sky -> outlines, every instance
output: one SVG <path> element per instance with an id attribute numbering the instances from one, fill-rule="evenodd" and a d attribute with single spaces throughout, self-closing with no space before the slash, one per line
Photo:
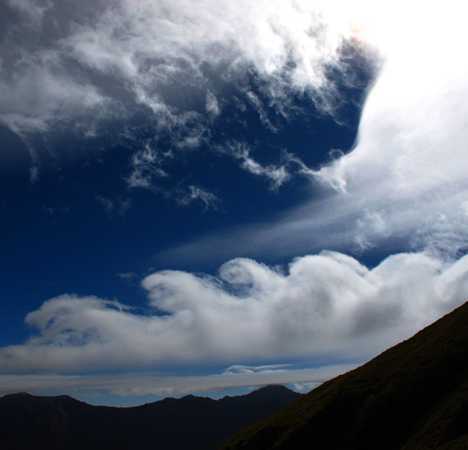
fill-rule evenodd
<path id="1" fill-rule="evenodd" d="M 92 403 L 126 405 L 191 393 L 217 397 L 280 382 L 302 392 L 367 360 L 445 314 L 468 299 L 468 148 L 468 65 L 464 47 L 467 36 L 464 2 L 339 0 L 199 0 L 127 0 L 5 0 L 0 6 L 0 388 L 0 394 L 21 391 L 50 395 L 69 394 Z"/>

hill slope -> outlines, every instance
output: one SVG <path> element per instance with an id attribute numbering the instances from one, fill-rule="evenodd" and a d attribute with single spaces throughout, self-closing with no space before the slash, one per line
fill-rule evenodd
<path id="1" fill-rule="evenodd" d="M 240 433 L 226 446 L 224 450 L 284 450 L 288 449 L 367 450 L 455 450 L 468 449 L 468 303 L 464 305 L 423 330 L 412 338 L 388 350 L 360 368 L 331 380 L 292 404 L 282 412 Z"/>
<path id="2" fill-rule="evenodd" d="M 96 407 L 66 396 L 52 397 L 37 397 L 27 394 L 13 394 L 0 398 L 0 449 L 5 450 L 22 450 L 34 448 L 53 450 L 65 450 L 84 449 L 88 450 L 113 448 L 113 450 L 134 449 L 184 449 L 205 450 L 214 449 L 228 437 L 249 423 L 266 417 L 300 396 L 282 386 L 269 386 L 240 397 L 226 397 L 220 400 L 190 396 L 179 399 L 168 399 L 132 408 Z"/>

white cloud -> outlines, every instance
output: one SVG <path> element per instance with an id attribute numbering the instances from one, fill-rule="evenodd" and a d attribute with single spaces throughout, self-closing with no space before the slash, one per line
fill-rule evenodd
<path id="1" fill-rule="evenodd" d="M 275 166 L 277 165 L 262 165 L 251 157 L 249 147 L 245 144 L 235 142 L 237 143 L 232 143 L 228 146 L 229 152 L 236 159 L 240 161 L 241 168 L 254 175 L 265 177 L 270 180 L 272 189 L 276 190 L 282 186 L 290 177 L 290 173 L 285 165 Z"/>
<path id="2" fill-rule="evenodd" d="M 320 383 L 312 382 L 303 382 L 301 383 L 294 383 L 290 385 L 290 388 L 300 393 L 305 394 L 309 392 L 313 389 L 317 387 Z"/>
<path id="3" fill-rule="evenodd" d="M 212 92 L 208 91 L 206 97 L 206 110 L 210 115 L 214 117 L 218 116 L 221 112 L 221 108 L 218 100 L 216 97 Z"/>
<path id="4" fill-rule="evenodd" d="M 146 143 L 143 148 L 132 154 L 130 162 L 130 173 L 125 179 L 129 189 L 145 189 L 161 195 L 168 198 L 174 198 L 177 204 L 181 206 L 187 206 L 193 203 L 200 203 L 206 209 L 217 209 L 220 203 L 219 198 L 213 193 L 199 186 L 192 184 L 171 190 L 157 182 L 164 178 L 170 177 L 164 166 L 166 162 L 174 157 L 174 153 L 170 150 L 166 151 L 159 151 L 151 143 Z M 101 201 L 106 208 L 114 211 L 117 204 L 105 204 Z M 186 147 L 191 145 L 190 143 L 185 140 L 181 144 Z"/>
<path id="5" fill-rule="evenodd" d="M 22 136 L 53 131 L 59 127 L 77 127 L 85 137 L 96 135 L 107 120 L 127 120 L 140 111 L 153 112 L 155 135 L 167 134 L 170 149 L 194 149 L 209 140 L 211 123 L 222 114 L 223 95 L 234 87 L 254 106 L 266 126 L 273 128 L 258 96 L 242 83 L 247 74 L 257 81 L 258 87 L 265 95 L 269 106 L 283 112 L 290 92 L 306 93 L 322 110 L 331 111 L 335 92 L 333 83 L 325 76 L 330 66 L 338 65 L 343 41 L 350 36 L 337 14 L 339 1 L 332 9 L 322 0 L 311 5 L 307 0 L 222 1 L 204 0 L 195 7 L 188 0 L 141 0 L 136 8 L 133 0 L 118 0 L 114 2 L 83 0 L 77 8 L 55 0 L 9 0 L 10 6 L 21 12 L 21 21 L 6 21 L 4 39 L 0 43 L 0 121 Z M 251 159 L 245 159 L 243 166 L 252 173 L 263 174 L 271 179 L 274 186 L 282 184 L 289 177 L 284 168 L 263 167 Z M 147 170 L 137 168 L 128 175 L 129 187 L 151 188 L 156 167 Z M 31 145 L 32 167 L 39 168 L 40 156 Z M 32 16 L 37 26 L 31 27 Z"/>
<path id="6" fill-rule="evenodd" d="M 244 230 L 229 230 L 225 233 L 183 246 L 165 254 L 168 258 L 198 258 L 207 246 L 223 253 L 220 257 L 228 258 L 240 253 L 255 256 L 292 255 L 324 248 L 363 250 L 384 245 L 388 248 L 398 241 L 400 249 L 428 250 L 454 258 L 466 252 L 468 239 L 468 216 L 466 212 L 468 189 L 466 170 L 468 163 L 466 118 L 468 114 L 468 61 L 462 57 L 468 32 L 463 19 L 468 9 L 463 2 L 452 2 L 450 6 L 438 1 L 425 2 L 423 15 L 420 2 L 349 2 L 349 8 L 361 5 L 364 10 L 357 9 L 354 37 L 362 46 L 377 46 L 381 58 L 379 72 L 366 97 L 355 146 L 314 172 L 293 156 L 289 156 L 288 171 L 315 178 L 321 183 L 321 191 L 315 189 L 310 201 L 294 211 L 289 212 L 274 223 L 253 225 Z M 245 164 L 261 174 L 261 168 Z"/>
<path id="7" fill-rule="evenodd" d="M 269 365 L 254 366 L 238 365 L 234 365 L 227 367 L 223 373 L 225 375 L 247 374 L 264 373 L 272 373 L 283 372 L 290 368 L 291 368 L 291 364 L 273 364 Z"/>
<path id="8" fill-rule="evenodd" d="M 405 16 L 400 19 L 397 36 L 380 43 L 386 59 L 377 80 L 370 92 L 362 113 L 358 139 L 352 151 L 319 171 L 317 176 L 324 181 L 347 193 L 348 201 L 366 205 L 368 213 L 381 215 L 380 221 L 387 229 L 385 235 L 425 235 L 424 245 L 444 247 L 455 252 L 466 243 L 468 221 L 464 215 L 463 205 L 468 197 L 468 184 L 466 180 L 466 168 L 468 164 L 466 117 L 468 113 L 468 62 L 462 57 L 467 31 L 462 18 L 467 13 L 466 5 L 459 3 L 449 5 L 431 1 L 424 5 L 424 19 L 415 23 L 415 18 L 421 16 L 417 4 L 409 6 Z M 366 229 L 370 235 L 376 237 L 373 228 L 376 223 L 371 221 Z M 342 200 L 338 198 L 330 203 L 339 205 Z M 376 20 L 387 21 L 384 17 L 376 16 Z"/>
<path id="9" fill-rule="evenodd" d="M 214 194 L 198 186 L 193 185 L 189 185 L 186 190 L 181 191 L 177 197 L 177 201 L 180 205 L 185 206 L 192 204 L 194 202 L 200 202 L 205 209 L 217 209 L 219 205 L 220 201 L 218 197 Z"/>
<path id="10" fill-rule="evenodd" d="M 26 17 L 30 24 L 35 27 L 40 26 L 43 18 L 48 9 L 52 7 L 52 3 L 48 0 L 7 0 L 8 5 Z"/>
<path id="11" fill-rule="evenodd" d="M 259 1 L 254 4 L 245 0 L 234 3 L 227 1 L 204 0 L 194 8 L 188 0 L 168 1 L 164 0 L 154 1 L 146 0 L 139 2 L 137 8 L 131 0 L 121 0 L 112 8 L 107 8 L 95 23 L 78 28 L 66 43 L 77 59 L 89 66 L 103 72 L 114 70 L 130 81 L 136 94 L 144 101 L 148 101 L 149 93 L 154 93 L 156 83 L 164 84 L 168 80 L 187 73 L 183 66 L 193 71 L 193 76 L 202 76 L 200 68 L 201 63 L 217 64 L 224 63 L 228 70 L 238 70 L 247 64 L 253 66 L 260 75 L 276 82 L 283 76 L 299 89 L 320 88 L 326 84 L 325 66 L 335 61 L 342 38 L 336 31 L 329 29 L 318 14 L 321 4 L 311 6 L 306 2 Z M 122 21 L 129 32 L 122 32 Z M 220 8 L 224 13 L 219 15 Z"/>
<path id="12" fill-rule="evenodd" d="M 143 148 L 133 154 L 130 163 L 130 173 L 126 180 L 128 187 L 133 189 L 138 188 L 147 189 L 151 190 L 155 189 L 154 179 L 169 176 L 162 167 L 164 160 L 171 157 L 171 154 L 158 152 L 151 144 L 146 143 Z"/>
<path id="13" fill-rule="evenodd" d="M 47 131 L 51 122 L 56 123 L 64 122 L 72 116 L 78 117 L 88 114 L 96 114 L 96 109 L 104 107 L 106 99 L 94 85 L 85 82 L 81 82 L 68 74 L 54 52 L 38 55 L 23 55 L 21 62 L 17 64 L 17 70 L 7 79 L 0 77 L 0 120 L 20 135 L 33 131 Z"/>
<path id="14" fill-rule="evenodd" d="M 236 2 L 204 0 L 195 7 L 187 0 L 141 0 L 137 5 L 131 0 L 119 0 L 113 3 L 84 1 L 79 8 L 64 7 L 57 1 L 50 0 L 38 3 L 27 0 L 9 0 L 10 5 L 39 25 L 32 28 L 25 23 L 7 24 L 11 33 L 1 50 L 7 58 L 0 81 L 1 103 L 0 120 L 24 130 L 43 129 L 54 120 L 61 121 L 110 99 L 128 107 L 129 101 L 149 108 L 168 126 L 176 125 L 184 111 L 177 90 L 181 87 L 193 97 L 202 94 L 206 99 L 206 110 L 215 117 L 221 110 L 203 65 L 218 69 L 225 79 L 234 81 L 251 68 L 268 85 L 271 96 L 284 96 L 291 89 L 313 92 L 317 103 L 329 104 L 331 89 L 325 73 L 328 65 L 336 63 L 343 38 L 342 31 L 327 23 L 320 13 L 324 9 L 324 1 L 311 6 L 307 1 L 262 0 L 254 3 L 244 0 Z M 8 47 L 16 48 L 17 52 L 11 52 Z"/>
<path id="15" fill-rule="evenodd" d="M 196 363 L 243 363 L 302 358 L 309 361 L 325 357 L 335 361 L 341 358 L 361 360 L 410 335 L 468 298 L 468 256 L 450 265 L 423 253 L 393 255 L 370 271 L 355 259 L 340 253 L 324 253 L 298 258 L 283 272 L 248 259 L 234 259 L 221 267 L 217 278 L 176 271 L 157 272 L 144 279 L 143 286 L 148 293 L 152 314 L 141 314 L 119 303 L 96 298 L 65 295 L 49 300 L 26 317 L 26 322 L 36 330 L 36 334 L 24 344 L 4 347 L 0 351 L 0 366 L 4 372 L 84 372 L 92 370 L 148 368 Z"/>

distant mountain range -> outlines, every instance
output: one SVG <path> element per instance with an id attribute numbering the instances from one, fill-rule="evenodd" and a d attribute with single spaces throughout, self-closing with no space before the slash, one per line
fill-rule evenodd
<path id="1" fill-rule="evenodd" d="M 31 449 L 64 450 L 107 450 L 142 450 L 146 448 L 168 450 L 188 449 L 195 450 L 213 450 L 222 444 L 224 440 L 250 423 L 266 417 L 301 396 L 283 386 L 267 386 L 244 396 L 228 397 L 219 400 L 190 396 L 179 399 L 171 398 L 137 407 L 123 408 L 93 406 L 67 396 L 49 397 L 39 397 L 23 393 L 8 395 L 0 398 L 0 450 L 27 450 Z"/>
<path id="2" fill-rule="evenodd" d="M 224 450 L 392 450 L 468 450 L 468 304 L 465 304 L 417 334 L 412 338 L 390 349 L 363 366 L 326 383 L 267 420 L 252 426 L 239 434 L 226 446 Z"/>

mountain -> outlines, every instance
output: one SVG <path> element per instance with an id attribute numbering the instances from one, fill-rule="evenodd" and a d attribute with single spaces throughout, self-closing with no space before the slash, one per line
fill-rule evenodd
<path id="1" fill-rule="evenodd" d="M 468 450 L 468 303 L 460 307 L 406 341 L 388 350 L 361 367 L 325 383 L 272 417 L 250 427 L 236 436 L 225 446 L 224 450 L 284 450 L 288 449 L 367 450 Z"/>
<path id="2" fill-rule="evenodd" d="M 0 398 L 0 449 L 5 450 L 22 450 L 36 448 L 51 450 L 137 449 L 141 450 L 146 448 L 168 450 L 186 449 L 201 450 L 214 449 L 228 437 L 250 423 L 266 417 L 300 396 L 300 395 L 282 386 L 267 386 L 244 396 L 228 397 L 219 400 L 190 396 L 179 399 L 171 398 L 137 407 L 121 408 L 93 406 L 67 396 L 47 397 L 38 397 L 23 393 L 8 395 Z"/>

